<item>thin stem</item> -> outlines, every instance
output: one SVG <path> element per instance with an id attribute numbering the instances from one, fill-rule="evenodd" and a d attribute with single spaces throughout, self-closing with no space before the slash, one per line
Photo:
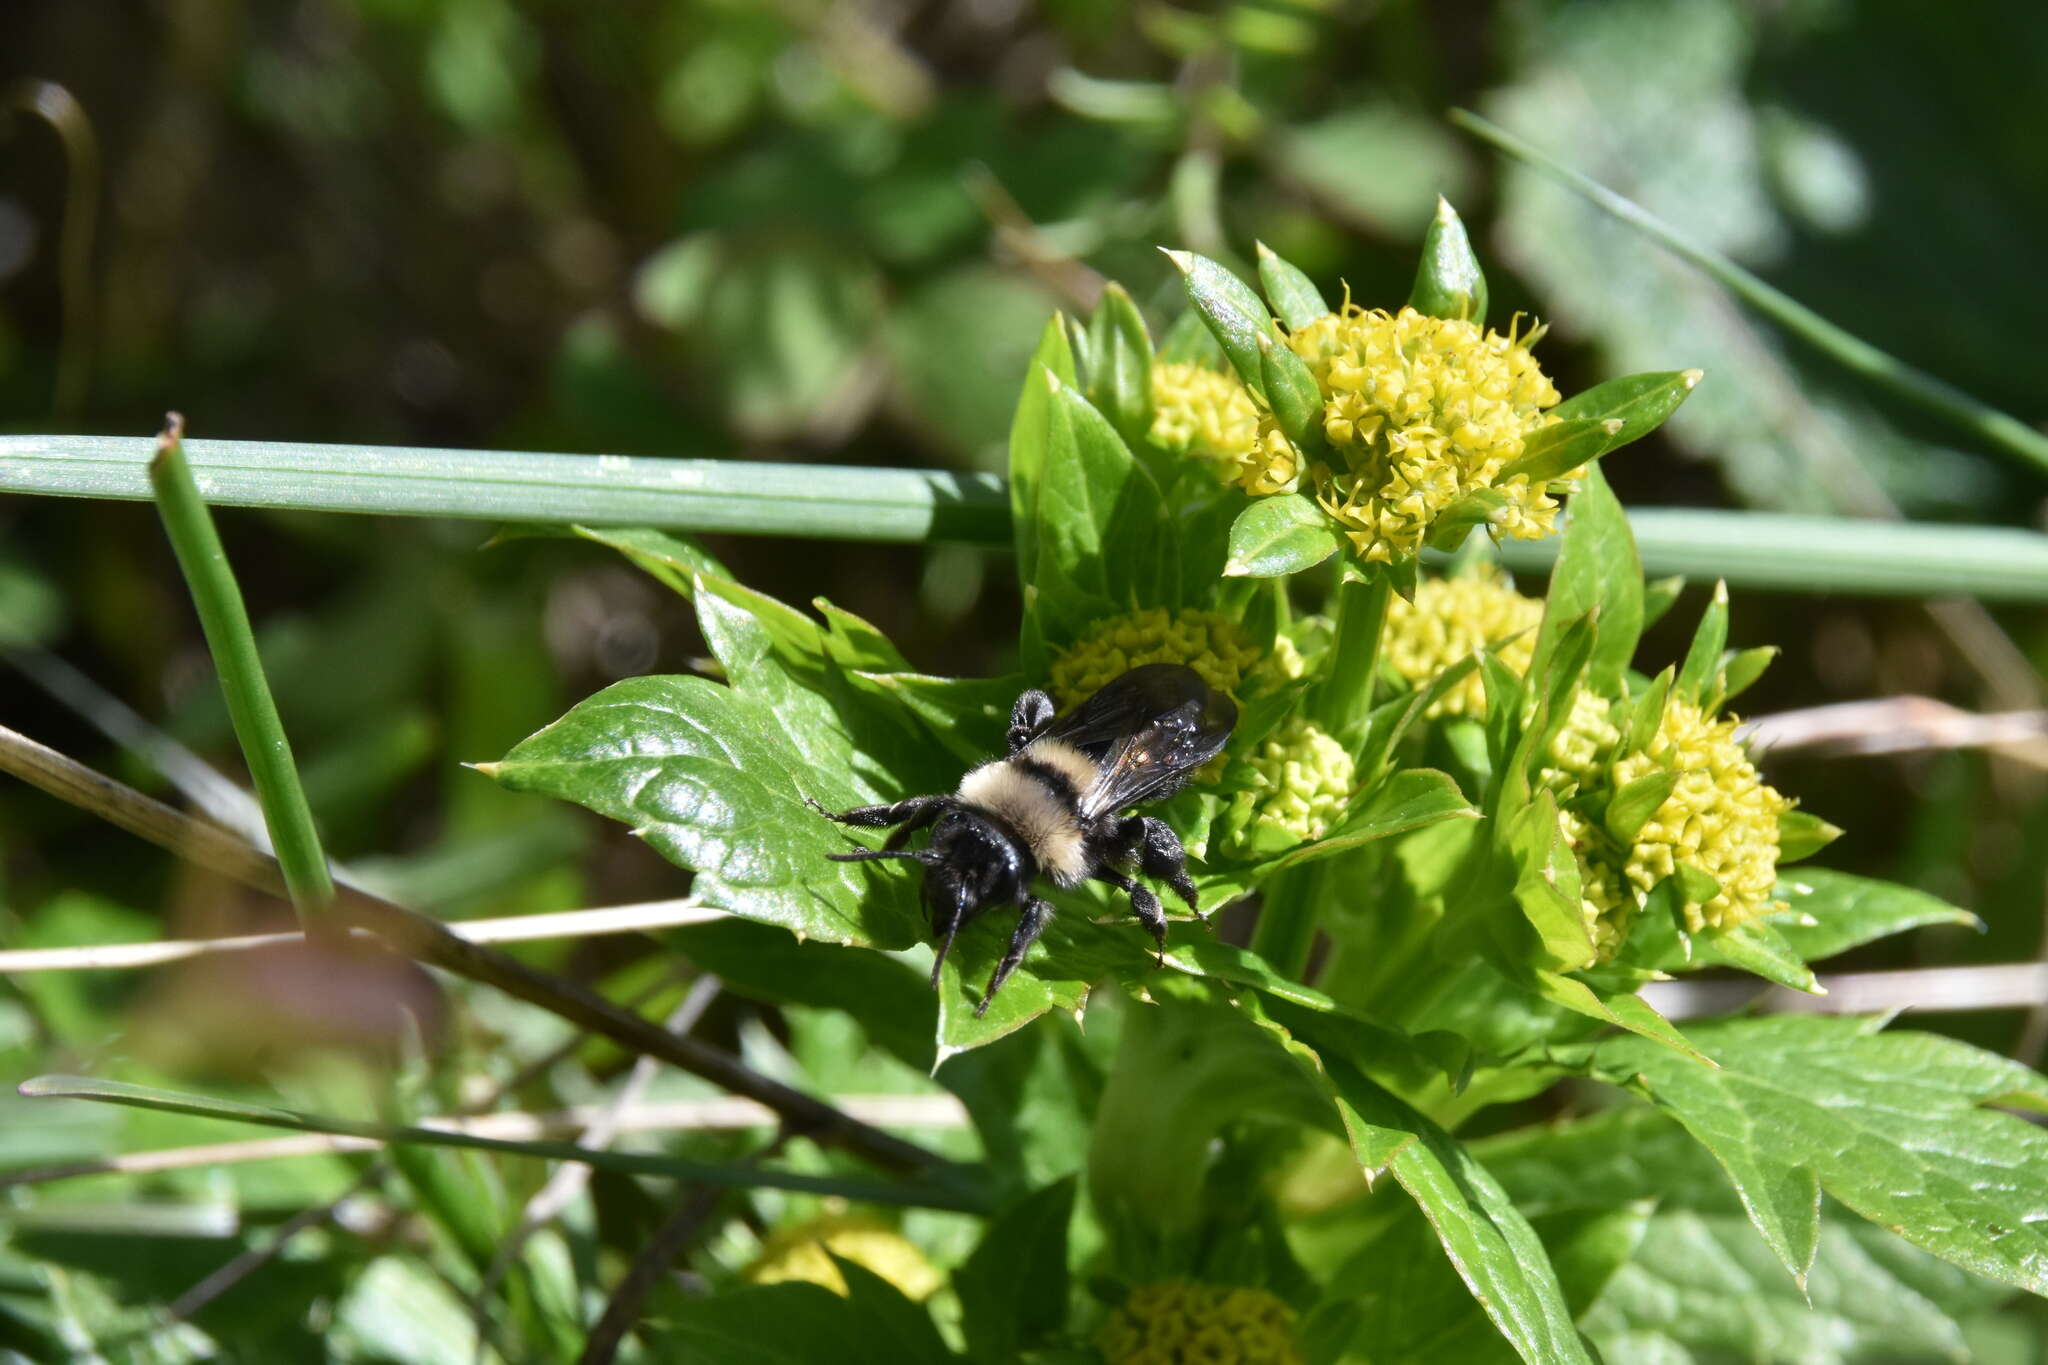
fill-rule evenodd
<path id="1" fill-rule="evenodd" d="M 286 736 L 261 663 L 246 607 L 217 531 L 181 449 L 183 419 L 172 412 L 149 471 L 160 514 L 195 605 L 291 901 L 309 935 L 319 927 L 335 889 Z"/>
<path id="2" fill-rule="evenodd" d="M 954 1183 L 898 1184 L 770 1170 L 748 1165 L 698 1162 L 669 1156 L 593 1149 L 566 1142 L 497 1138 L 462 1129 L 383 1124 L 225 1101 L 135 1085 L 77 1077 L 51 1076 L 23 1081 L 18 1092 L 25 1098 L 55 1098 L 85 1100 L 300 1131 L 394 1143 L 464 1148 L 582 1164 L 622 1174 L 649 1176 L 740 1188 L 766 1187 L 889 1205 L 984 1213 L 985 1203 L 972 1187 Z"/>
<path id="3" fill-rule="evenodd" d="M 812 1097 L 751 1070 L 731 1055 L 693 1039 L 680 1038 L 578 983 L 532 967 L 498 950 L 463 940 L 443 924 L 346 885 L 333 907 L 341 921 L 375 934 L 397 953 L 501 990 L 639 1054 L 651 1055 L 774 1109 L 792 1130 L 841 1147 L 886 1169 L 902 1172 L 953 1171 L 952 1164 L 934 1153 L 861 1122 Z M 275 860 L 227 832 L 187 816 L 0 725 L 0 769 L 187 860 L 268 894 L 282 896 L 285 888 Z"/>
<path id="4" fill-rule="evenodd" d="M 1840 328 L 1721 255 L 1696 244 L 1640 206 L 1557 161 L 1484 118 L 1459 108 L 1448 115 L 1453 123 L 1578 194 L 1612 216 L 1632 226 L 1704 272 L 1777 325 L 1872 384 L 2039 470 L 2048 470 L 2048 437 L 2025 423 L 1978 400 L 1945 381 L 1901 361 Z"/>

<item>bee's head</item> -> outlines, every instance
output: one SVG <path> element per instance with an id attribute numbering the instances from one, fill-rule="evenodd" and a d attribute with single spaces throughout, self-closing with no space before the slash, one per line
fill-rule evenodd
<path id="1" fill-rule="evenodd" d="M 939 816 L 921 860 L 925 863 L 924 900 L 936 933 L 945 934 L 991 906 L 1015 903 L 1033 873 L 1027 857 L 1014 835 L 986 815 L 972 809 L 954 808 Z"/>

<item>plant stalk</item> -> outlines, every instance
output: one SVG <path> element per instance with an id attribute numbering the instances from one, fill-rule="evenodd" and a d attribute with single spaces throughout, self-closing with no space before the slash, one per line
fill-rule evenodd
<path id="1" fill-rule="evenodd" d="M 333 927 L 322 923 L 335 888 L 284 729 L 265 675 L 245 604 L 216 528 L 182 451 L 183 418 L 172 412 L 149 470 L 159 512 L 197 611 L 291 901 L 307 934 Z"/>

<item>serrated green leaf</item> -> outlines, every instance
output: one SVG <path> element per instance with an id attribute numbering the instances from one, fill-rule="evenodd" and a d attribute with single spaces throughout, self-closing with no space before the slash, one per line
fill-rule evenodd
<path id="1" fill-rule="evenodd" d="M 1611 379 L 1562 401 L 1551 413 L 1563 421 L 1587 420 L 1618 421 L 1623 425 L 1602 445 L 1602 456 L 1653 432 L 1683 403 L 1703 376 L 1697 369 L 1677 372 L 1642 373 Z"/>
<path id="2" fill-rule="evenodd" d="M 785 737 L 785 721 L 765 704 L 696 677 L 652 676 L 622 681 L 590 698 L 483 770 L 506 788 L 568 800 L 628 824 L 664 857 L 697 872 L 696 893 L 729 911 L 829 942 L 902 948 L 924 936 L 914 879 L 892 870 L 831 862 L 826 856 L 854 847 L 842 830 L 803 806 L 806 794 L 837 810 L 880 799 L 842 762 L 813 763 Z"/>
<path id="3" fill-rule="evenodd" d="M 1632 845 L 1641 829 L 1670 796 L 1680 775 L 1677 771 L 1663 770 L 1630 781 L 1614 794 L 1602 818 L 1604 829 L 1622 846 Z"/>
<path id="4" fill-rule="evenodd" d="M 1576 1329 L 1562 1289 L 1540 1239 L 1490 1173 L 1465 1146 L 1340 1059 L 1323 1056 L 1321 1069 L 1357 1156 L 1368 1172 L 1384 1165 L 1422 1209 L 1461 1279 L 1500 1331 L 1529 1365 L 1591 1365 L 1592 1359 Z"/>
<path id="5" fill-rule="evenodd" d="M 1323 453 L 1327 441 L 1323 431 L 1324 402 L 1321 391 L 1306 363 L 1285 343 L 1262 334 L 1256 339 L 1266 397 L 1278 426 L 1306 460 Z"/>
<path id="6" fill-rule="evenodd" d="M 1694 1065 L 1705 1064 L 1706 1058 L 1691 1040 L 1632 992 L 1607 989 L 1572 976 L 1546 971 L 1536 973 L 1536 988 L 1543 997 L 1575 1013 L 1619 1027 Z"/>
<path id="7" fill-rule="evenodd" d="M 847 1288 L 846 1301 L 854 1319 L 848 1326 L 866 1342 L 880 1349 L 885 1359 L 909 1365 L 956 1365 L 960 1358 L 947 1348 L 928 1311 L 887 1280 L 860 1263 L 833 1254 L 832 1260 Z"/>
<path id="8" fill-rule="evenodd" d="M 1152 348 L 1147 327 L 1133 300 L 1120 284 L 1113 281 L 1107 285 L 1090 325 L 1090 363 L 1086 378 L 1086 394 L 1091 404 L 1105 416 L 1128 444 L 1138 445 L 1150 430 L 1153 414 L 1151 387 Z"/>
<path id="9" fill-rule="evenodd" d="M 1067 1243 L 1075 1196 L 1075 1180 L 1069 1178 L 1034 1191 L 993 1218 L 975 1250 L 951 1280 L 961 1304 L 962 1324 L 972 1358 L 992 1365 L 1002 1365 L 1059 1334 L 1065 1323 L 1069 1289 Z"/>
<path id="10" fill-rule="evenodd" d="M 1201 316 L 1242 381 L 1262 400 L 1267 398 L 1258 344 L 1261 338 L 1270 338 L 1273 322 L 1263 302 L 1243 281 L 1217 262 L 1191 252 L 1165 252 L 1180 272 L 1192 307 Z"/>
<path id="11" fill-rule="evenodd" d="M 1808 857 L 1822 850 L 1842 835 L 1842 830 L 1809 812 L 1795 808 L 1781 812 L 1778 819 L 1779 863 L 1785 865 Z"/>
<path id="12" fill-rule="evenodd" d="M 687 598 L 692 594 L 694 577 L 699 574 L 722 578 L 731 577 L 721 564 L 691 536 L 648 528 L 570 526 L 566 528 L 569 535 L 613 548 L 668 587 Z M 538 528 L 542 534 L 554 534 L 554 528 Z"/>
<path id="13" fill-rule="evenodd" d="M 1718 581 L 1708 605 L 1703 613 L 1675 683 L 1677 694 L 1702 705 L 1716 677 L 1727 637 L 1729 612 L 1726 581 Z"/>
<path id="14" fill-rule="evenodd" d="M 1797 955 L 1807 962 L 1819 961 L 1883 937 L 1930 925 L 1960 925 L 1981 930 L 1983 926 L 1975 915 L 1918 890 L 1887 882 L 1819 868 L 1800 868 L 1781 877 L 1773 895 L 1789 904 L 1790 913 L 1773 916 L 1771 922 Z"/>
<path id="15" fill-rule="evenodd" d="M 1434 317 L 1462 318 L 1483 326 L 1488 304 L 1486 280 L 1460 217 L 1444 197 L 1438 197 L 1435 215 L 1426 233 L 1420 261 L 1407 304 L 1420 312 Z"/>
<path id="16" fill-rule="evenodd" d="M 1260 279 L 1267 299 L 1278 317 L 1290 331 L 1297 331 L 1332 311 L 1316 285 L 1306 274 L 1259 242 L 1256 249 Z"/>
<path id="17" fill-rule="evenodd" d="M 1313 500 L 1295 493 L 1256 499 L 1238 515 L 1230 528 L 1225 576 L 1263 578 L 1278 577 L 1298 572 L 1324 562 L 1341 548 L 1342 538 L 1324 512 Z"/>
<path id="18" fill-rule="evenodd" d="M 1442 820 L 1478 817 L 1450 776 L 1433 769 L 1409 769 L 1395 773 L 1364 798 L 1323 839 L 1301 846 L 1260 867 L 1261 877 Z"/>
<path id="19" fill-rule="evenodd" d="M 1568 627 L 1594 609 L 1599 609 L 1599 637 L 1585 672 L 1585 685 L 1607 696 L 1617 695 L 1641 631 L 1643 616 L 1643 580 L 1640 560 L 1624 513 L 1596 465 L 1588 469 L 1578 492 L 1572 496 L 1558 560 L 1553 570 L 1529 676 L 1538 678 Z"/>
<path id="20" fill-rule="evenodd" d="M 2020 1064 L 1935 1035 L 1879 1031 L 1866 1020 L 1779 1015 L 1695 1028 L 1694 1041 L 1722 1064 L 1716 1071 L 1626 1039 L 1600 1045 L 1600 1067 L 1635 1077 L 1646 1093 L 1712 1151 L 1736 1186 L 1751 1217 L 1785 1268 L 1802 1280 L 1813 1260 L 1821 1189 L 1855 1211 L 1966 1270 L 2038 1293 L 2048 1292 L 2048 1131 L 1984 1106 L 1996 1102 L 2048 1109 L 2048 1081 Z"/>
<path id="21" fill-rule="evenodd" d="M 1072 966 L 1076 954 L 1059 955 L 1056 950 L 1062 939 L 1076 932 L 1067 917 L 1056 916 L 1052 926 L 980 1017 L 975 1013 L 1014 930 L 1017 916 L 1007 913 L 982 916 L 962 929 L 942 969 L 938 990 L 939 1004 L 936 1037 L 936 1067 L 955 1054 L 991 1044 L 1054 1009 L 1076 1013 L 1086 1000 L 1091 982 L 1107 971 L 1107 963 L 1082 956 L 1087 966 Z"/>

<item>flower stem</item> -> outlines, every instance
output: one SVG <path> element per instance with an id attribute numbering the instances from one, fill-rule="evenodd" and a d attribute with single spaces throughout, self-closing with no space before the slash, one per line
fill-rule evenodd
<path id="1" fill-rule="evenodd" d="M 1384 572 L 1372 571 L 1364 580 L 1348 579 L 1338 585 L 1336 606 L 1337 634 L 1329 667 L 1311 707 L 1322 726 L 1356 753 L 1362 745 L 1374 695 L 1379 654 L 1391 591 L 1391 577 Z"/>
<path id="2" fill-rule="evenodd" d="M 1364 580 L 1347 579 L 1339 583 L 1336 600 L 1337 636 L 1325 678 L 1310 703 L 1311 715 L 1356 756 L 1366 744 L 1380 649 L 1393 582 L 1387 573 L 1372 570 Z M 1281 872 L 1267 885 L 1251 946 L 1277 970 L 1299 980 L 1307 968 L 1325 895 L 1325 879 L 1334 860 L 1324 860 Z"/>
<path id="3" fill-rule="evenodd" d="M 266 679 L 243 598 L 209 511 L 183 454 L 182 419 L 173 413 L 149 468 L 160 515 L 193 599 L 220 680 L 233 726 L 252 777 L 279 867 L 302 926 L 309 934 L 321 928 L 335 889 L 283 727 Z"/>

